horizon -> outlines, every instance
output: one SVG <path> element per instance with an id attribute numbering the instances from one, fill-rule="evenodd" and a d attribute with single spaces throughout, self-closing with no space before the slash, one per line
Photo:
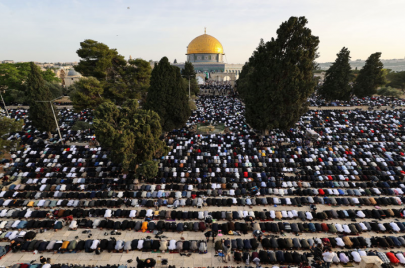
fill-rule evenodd
<path id="1" fill-rule="evenodd" d="M 241 0 L 225 1 L 188 2 L 180 0 L 168 2 L 160 0 L 145 3 L 140 1 L 118 0 L 111 1 L 101 0 L 58 2 L 48 0 L 31 2 L 26 0 L 17 1 L 3 0 L 0 5 L 1 28 L 4 36 L 0 52 L 0 59 L 5 60 L 45 62 L 72 62 L 79 61 L 76 51 L 84 39 L 92 39 L 117 49 L 127 60 L 130 55 L 134 58 L 157 61 L 166 56 L 170 61 L 185 62 L 186 47 L 192 39 L 204 33 L 205 26 L 208 34 L 214 36 L 223 45 L 227 63 L 242 64 L 246 62 L 258 45 L 261 38 L 267 41 L 276 36 L 276 31 L 282 22 L 293 16 L 305 16 L 308 21 L 307 27 L 311 29 L 313 35 L 319 36 L 320 40 L 318 63 L 333 62 L 340 49 L 345 45 L 351 52 L 351 61 L 364 60 L 373 52 L 382 52 L 382 59 L 404 59 L 405 52 L 401 44 L 405 41 L 405 37 L 396 33 L 396 27 L 402 23 L 402 11 L 405 7 L 405 2 L 397 0 L 389 1 L 390 12 L 383 12 L 388 6 L 386 2 L 378 0 L 369 1 L 361 0 L 354 2 L 344 0 L 337 3 L 327 3 L 316 0 L 262 1 L 254 0 L 247 3 Z"/>

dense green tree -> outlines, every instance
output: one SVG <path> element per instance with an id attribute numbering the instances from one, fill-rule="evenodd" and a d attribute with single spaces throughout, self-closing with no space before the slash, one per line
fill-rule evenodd
<path id="1" fill-rule="evenodd" d="M 30 71 L 30 67 L 29 63 L 18 63 L 14 64 L 8 63 L 3 63 L 5 64 L 0 64 L 0 88 L 1 90 L 10 89 L 25 91 L 25 87 L 24 83 L 27 79 L 28 75 Z"/>
<path id="2" fill-rule="evenodd" d="M 54 82 L 45 82 L 45 86 L 49 89 L 52 95 L 52 99 L 60 97 L 63 95 L 63 89 L 61 85 L 61 84 Z"/>
<path id="3" fill-rule="evenodd" d="M 0 90 L 5 90 L 4 98 L 6 103 L 14 102 L 21 103 L 27 103 L 28 99 L 26 89 L 26 82 L 31 69 L 30 63 L 16 63 L 14 64 L 7 63 L 3 64 L 0 64 Z M 55 73 L 50 69 L 44 71 L 40 71 L 43 78 L 46 82 L 52 83 L 56 83 L 60 82 L 60 79 L 56 77 Z"/>
<path id="4" fill-rule="evenodd" d="M 389 81 L 388 85 L 392 87 L 400 89 L 403 92 L 405 92 L 405 71 L 400 71 L 402 72 L 390 72 L 387 74 L 387 78 Z"/>
<path id="5" fill-rule="evenodd" d="M 181 73 L 184 78 L 184 79 L 187 83 L 186 84 L 187 95 L 189 91 L 189 82 L 190 84 L 190 89 L 191 95 L 198 95 L 199 91 L 199 87 L 198 83 L 196 79 L 196 75 L 193 64 L 190 62 L 188 60 L 185 64 L 184 69 L 181 70 Z M 190 78 L 190 82 L 189 80 Z"/>
<path id="6" fill-rule="evenodd" d="M 60 83 L 61 81 L 55 74 L 55 72 L 51 69 L 47 69 L 44 71 L 42 71 L 42 75 L 45 81 L 52 83 Z"/>
<path id="7" fill-rule="evenodd" d="M 156 161 L 147 161 L 141 164 L 140 164 L 136 171 L 137 175 L 142 175 L 147 178 L 151 178 L 155 177 L 158 173 L 158 162 Z"/>
<path id="8" fill-rule="evenodd" d="M 12 148 L 14 148 L 18 146 L 20 139 L 10 140 L 7 139 L 9 135 L 7 134 L 19 131 L 21 131 L 24 122 L 23 120 L 17 121 L 13 119 L 11 119 L 5 116 L 0 116 L 0 154 L 3 153 L 9 152 Z"/>
<path id="9" fill-rule="evenodd" d="M 73 66 L 75 70 L 84 76 L 91 76 L 96 78 L 100 80 L 105 80 L 112 65 L 112 60 L 115 59 L 119 61 L 124 60 L 123 56 L 119 55 L 116 49 L 110 49 L 107 45 L 90 39 L 86 39 L 86 40 L 80 43 L 81 48 L 76 51 L 79 57 L 81 58 L 77 66 Z"/>
<path id="10" fill-rule="evenodd" d="M 104 83 L 105 90 L 104 97 L 110 99 L 119 105 L 128 99 L 138 99 L 142 100 L 146 98 L 146 94 L 150 84 L 150 80 L 152 69 L 148 61 L 140 59 L 126 61 L 115 57 L 112 61 L 112 68 L 109 69 L 109 74 L 106 83 Z"/>
<path id="11" fill-rule="evenodd" d="M 56 108 L 53 103 L 51 104 L 48 102 L 53 99 L 52 94 L 47 86 L 46 86 L 40 70 L 32 61 L 30 64 L 30 73 L 27 79 L 27 92 L 29 108 L 28 117 L 32 122 L 32 123 L 38 130 L 47 132 L 49 137 L 51 137 L 51 131 L 55 130 L 56 124 L 51 106 L 52 105 L 56 114 L 57 112 Z M 45 102 L 37 102 L 39 101 L 47 101 Z"/>
<path id="12" fill-rule="evenodd" d="M 352 86 L 349 84 L 352 78 L 352 74 L 351 67 L 349 62 L 351 57 L 350 56 L 350 51 L 344 46 L 337 55 L 337 59 L 335 61 L 326 72 L 324 82 L 318 91 L 318 94 L 325 98 L 327 101 L 340 100 L 346 101 L 350 100 L 352 92 Z"/>
<path id="13" fill-rule="evenodd" d="M 249 93 L 248 91 L 249 89 L 249 77 L 252 73 L 253 69 L 251 62 L 251 61 L 247 62 L 246 62 L 242 68 L 242 70 L 236 83 L 237 85 L 237 91 L 240 97 L 240 98 L 245 99 Z M 263 42 L 263 41 L 261 38 L 261 42 Z"/>
<path id="14" fill-rule="evenodd" d="M 80 43 L 81 47 L 77 52 L 81 59 L 78 65 L 73 68 L 84 76 L 88 77 L 92 76 L 102 82 L 103 92 L 102 97 L 111 101 L 119 105 L 128 99 L 138 99 L 142 100 L 146 98 L 146 94 L 149 87 L 152 69 L 149 62 L 139 59 L 130 60 L 126 61 L 122 55 L 118 54 L 117 49 L 111 49 L 106 45 L 93 40 L 86 40 Z"/>
<path id="15" fill-rule="evenodd" d="M 385 84 L 386 82 L 383 69 L 383 64 L 380 59 L 382 53 L 378 52 L 371 55 L 366 61 L 364 67 L 360 70 L 358 75 L 354 83 L 353 88 L 353 92 L 357 97 L 361 98 L 373 95 L 377 93 L 377 88 Z"/>
<path id="16" fill-rule="evenodd" d="M 104 89 L 100 81 L 93 77 L 84 77 L 74 83 L 74 89 L 70 93 L 70 98 L 73 104 L 73 106 L 76 111 L 80 111 L 84 109 L 94 109 L 102 103 L 108 100 L 102 97 Z"/>
<path id="17" fill-rule="evenodd" d="M 171 65 L 166 57 L 163 57 L 155 66 L 152 72 L 150 86 L 144 107 L 154 111 L 159 114 L 163 131 L 170 131 L 177 128 L 181 128 L 187 121 L 191 113 L 189 106 L 188 99 L 184 86 L 184 82 L 181 76 L 179 68 Z"/>
<path id="18" fill-rule="evenodd" d="M 129 100 L 120 107 L 110 102 L 103 103 L 96 109 L 95 113 L 94 126 L 97 139 L 104 148 L 109 148 L 112 152 L 112 158 L 116 161 L 122 163 L 123 168 L 127 170 L 135 170 L 139 164 L 149 161 L 167 154 L 169 149 L 164 142 L 159 139 L 162 131 L 158 114 L 150 110 L 145 110 L 139 109 L 137 100 Z"/>
<path id="19" fill-rule="evenodd" d="M 393 88 L 389 86 L 387 87 L 383 87 L 377 90 L 378 95 L 389 97 L 399 98 L 402 94 L 402 92 L 400 90 Z"/>
<path id="20" fill-rule="evenodd" d="M 308 107 L 307 98 L 314 92 L 315 82 L 313 78 L 313 74 L 319 41 L 318 37 L 312 35 L 311 30 L 306 27 L 307 21 L 305 17 L 292 17 L 287 21 L 282 23 L 277 32 L 277 38 L 265 43 L 261 41 L 259 45 L 247 64 L 243 69 L 238 84 L 238 89 L 242 94 L 246 107 L 246 121 L 254 128 L 263 131 L 274 128 L 287 129 L 294 126 L 302 114 L 306 112 Z"/>
<path id="21" fill-rule="evenodd" d="M 82 121 L 76 121 L 72 128 L 72 130 L 76 131 L 81 130 L 95 129 L 94 128 L 94 126 L 88 122 Z"/>

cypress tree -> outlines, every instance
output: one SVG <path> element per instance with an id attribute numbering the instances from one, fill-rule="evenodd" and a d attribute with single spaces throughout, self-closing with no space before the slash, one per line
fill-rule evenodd
<path id="1" fill-rule="evenodd" d="M 292 17 L 287 21 L 282 23 L 277 32 L 277 39 L 272 38 L 271 41 L 265 43 L 261 41 L 257 49 L 253 54 L 249 61 L 243 69 L 238 84 L 238 90 L 241 90 L 246 107 L 246 121 L 254 128 L 263 131 L 274 128 L 287 129 L 294 126 L 302 114 L 306 112 L 308 105 L 307 98 L 314 92 L 315 84 L 313 77 L 313 72 L 319 41 L 318 37 L 312 35 L 311 30 L 306 27 L 307 21 L 305 17 Z"/>
<path id="2" fill-rule="evenodd" d="M 350 51 L 344 46 L 337 55 L 337 59 L 326 72 L 324 83 L 319 90 L 318 94 L 325 98 L 327 101 L 340 100 L 346 101 L 350 100 L 352 92 L 352 88 L 349 83 L 352 77 L 351 67 L 349 62 L 351 57 L 350 56 Z"/>
<path id="3" fill-rule="evenodd" d="M 354 83 L 353 88 L 353 92 L 357 97 L 362 98 L 367 96 L 371 96 L 377 93 L 377 88 L 385 84 L 385 80 L 383 68 L 383 64 L 380 59 L 382 53 L 378 52 L 371 55 L 366 61 L 364 67 L 360 70 L 358 75 Z"/>
<path id="4" fill-rule="evenodd" d="M 146 109 L 154 110 L 160 117 L 162 128 L 165 131 L 170 131 L 177 128 L 181 128 L 187 121 L 191 113 L 188 102 L 188 99 L 184 83 L 180 73 L 180 68 L 170 65 L 167 57 L 163 57 L 155 66 L 152 72 L 150 86 L 144 107 Z"/>
<path id="5" fill-rule="evenodd" d="M 50 139 L 52 131 L 56 129 L 56 125 L 53 112 L 52 111 L 51 105 L 53 106 L 56 116 L 57 114 L 57 110 L 53 103 L 51 104 L 48 102 L 54 98 L 48 87 L 46 87 L 45 82 L 42 76 L 39 68 L 32 61 L 30 64 L 30 72 L 27 79 L 27 94 L 29 102 L 29 120 L 31 120 L 33 125 L 40 131 L 46 131 Z M 38 101 L 48 101 L 46 102 L 36 102 Z"/>

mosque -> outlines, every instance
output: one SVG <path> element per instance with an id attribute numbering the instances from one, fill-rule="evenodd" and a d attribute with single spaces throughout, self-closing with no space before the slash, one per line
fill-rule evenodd
<path id="1" fill-rule="evenodd" d="M 220 82 L 223 81 L 228 81 L 233 82 L 238 78 L 244 64 L 231 64 L 224 62 L 225 53 L 222 45 L 214 36 L 208 35 L 205 30 L 203 35 L 198 36 L 191 41 L 187 47 L 186 60 L 192 63 L 197 74 L 197 77 L 207 78 L 211 80 Z M 173 65 L 183 69 L 185 64 L 184 62 L 182 63 L 173 63 Z"/>

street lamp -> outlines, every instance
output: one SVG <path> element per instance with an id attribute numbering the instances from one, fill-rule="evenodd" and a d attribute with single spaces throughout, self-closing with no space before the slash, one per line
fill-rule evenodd
<path id="1" fill-rule="evenodd" d="M 194 77 L 196 75 L 183 75 L 181 76 L 188 77 L 189 83 L 189 99 L 191 99 L 191 96 L 190 91 L 191 93 L 190 88 L 190 77 Z"/>
<path id="2" fill-rule="evenodd" d="M 0 94 L 2 101 L 4 105 L 4 110 L 5 108 L 8 118 L 9 116 L 9 115 L 7 107 L 4 101 L 3 97 L 1 93 L 1 89 L 0 91 Z"/>
<path id="3" fill-rule="evenodd" d="M 56 116 L 54 110 L 52 103 L 54 101 L 63 97 L 65 96 L 61 96 L 59 97 L 58 97 L 52 100 L 48 101 L 35 101 L 38 102 L 49 102 L 51 106 L 54 117 L 58 132 L 59 136 L 59 140 L 63 139 L 62 138 L 60 131 L 59 124 L 58 124 Z"/>

